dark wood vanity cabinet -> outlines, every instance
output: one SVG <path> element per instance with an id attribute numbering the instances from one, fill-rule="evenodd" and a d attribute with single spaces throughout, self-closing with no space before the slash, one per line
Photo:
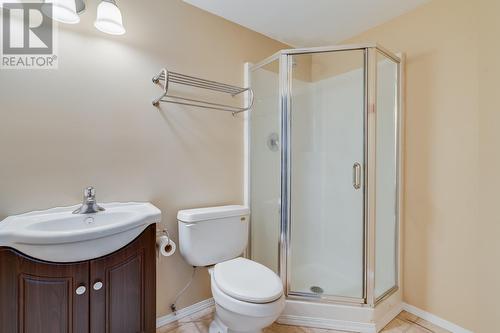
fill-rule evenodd
<path id="1" fill-rule="evenodd" d="M 155 228 L 153 224 L 138 238 L 128 246 L 113 254 L 102 258 L 90 261 L 90 284 L 94 285 L 99 282 L 103 284 L 103 288 L 97 291 L 93 287 L 90 299 L 90 333 L 154 333 L 156 328 L 156 280 L 155 243 L 156 237 Z"/>
<path id="2" fill-rule="evenodd" d="M 44 262 L 26 256 L 12 249 L 0 247 L 0 333 L 155 333 L 155 316 L 156 299 L 155 225 L 150 225 L 142 234 L 127 246 L 107 256 L 83 262 L 65 264 Z"/>
<path id="3" fill-rule="evenodd" d="M 42 333 L 55 332 L 53 333 L 72 332 L 79 333 L 88 332 L 89 324 L 88 315 L 89 293 L 87 292 L 78 297 L 75 293 L 75 289 L 80 285 L 89 286 L 89 262 L 70 264 L 50 264 L 37 261 L 26 257 L 9 248 L 0 248 L 0 333 L 29 333 L 33 332 Z"/>

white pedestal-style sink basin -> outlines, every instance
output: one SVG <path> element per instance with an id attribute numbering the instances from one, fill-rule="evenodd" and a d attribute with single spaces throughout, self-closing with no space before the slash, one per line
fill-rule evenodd
<path id="1" fill-rule="evenodd" d="M 161 222 L 161 211 L 150 203 L 132 203 L 110 203 L 100 205 L 106 210 L 91 214 L 72 214 L 74 210 L 80 206 L 61 207 L 11 216 L 0 222 L 0 246 L 10 247 L 34 258 L 54 262 L 73 262 L 93 259 L 106 255 L 123 247 L 139 236 L 148 225 Z"/>

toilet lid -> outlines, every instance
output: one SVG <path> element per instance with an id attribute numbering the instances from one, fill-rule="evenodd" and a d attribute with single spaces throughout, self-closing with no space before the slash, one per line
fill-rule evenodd
<path id="1" fill-rule="evenodd" d="M 214 279 L 217 285 L 225 294 L 242 301 L 257 303 L 266 303 L 271 302 L 279 298 L 283 293 L 282 283 L 279 277 L 271 270 L 265 266 L 256 262 L 241 257 L 216 264 L 214 268 Z"/>

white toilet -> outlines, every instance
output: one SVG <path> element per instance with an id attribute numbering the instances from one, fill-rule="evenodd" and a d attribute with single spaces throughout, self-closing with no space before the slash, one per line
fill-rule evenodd
<path id="1" fill-rule="evenodd" d="M 188 263 L 193 266 L 207 266 L 216 265 L 208 269 L 211 276 L 211 288 L 216 306 L 216 315 L 210 326 L 210 333 L 253 332 L 259 332 L 271 324 L 278 318 L 285 306 L 285 299 L 281 280 L 272 270 L 256 262 L 240 257 L 246 247 L 248 239 L 249 215 L 250 211 L 247 207 L 235 205 L 184 210 L 179 211 L 177 217 L 179 224 L 179 246 L 181 254 Z"/>

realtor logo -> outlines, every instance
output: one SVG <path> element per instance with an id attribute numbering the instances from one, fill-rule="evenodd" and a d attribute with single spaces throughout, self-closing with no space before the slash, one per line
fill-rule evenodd
<path id="1" fill-rule="evenodd" d="M 2 50 L 1 69 L 38 69 L 57 68 L 57 57 L 54 53 L 54 28 L 52 19 L 47 14 L 51 15 L 52 9 L 52 4 L 48 3 L 30 3 L 26 2 L 22 3 L 17 2 L 13 3 L 4 2 L 2 8 L 2 34 Z"/>

